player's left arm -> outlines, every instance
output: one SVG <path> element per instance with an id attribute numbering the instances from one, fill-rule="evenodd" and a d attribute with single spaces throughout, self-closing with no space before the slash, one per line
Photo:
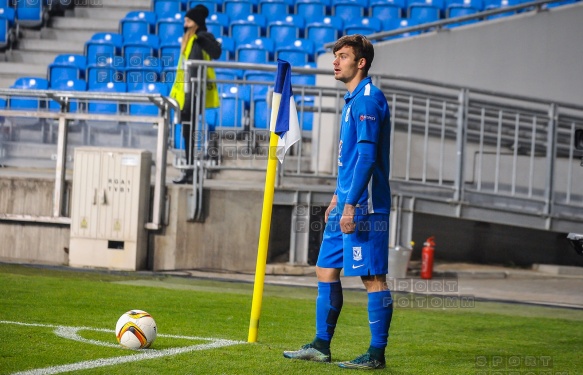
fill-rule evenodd
<path id="1" fill-rule="evenodd" d="M 376 160 L 377 152 L 377 146 L 382 118 L 381 108 L 373 97 L 362 97 L 361 102 L 352 113 L 356 124 L 357 142 L 357 151 L 358 155 L 349 192 L 348 192 L 340 225 L 344 233 L 353 233 L 355 228 L 354 222 L 355 206 L 367 187 L 372 175 Z"/>

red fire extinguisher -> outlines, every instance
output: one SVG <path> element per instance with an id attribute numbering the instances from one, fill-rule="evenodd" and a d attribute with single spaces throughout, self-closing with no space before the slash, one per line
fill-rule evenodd
<path id="1" fill-rule="evenodd" d="M 424 242 L 422 250 L 421 275 L 421 279 L 431 279 L 433 271 L 434 251 L 435 244 L 433 235 Z"/>

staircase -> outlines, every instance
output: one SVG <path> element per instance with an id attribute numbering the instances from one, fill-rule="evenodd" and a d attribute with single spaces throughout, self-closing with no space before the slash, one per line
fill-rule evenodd
<path id="1" fill-rule="evenodd" d="M 84 43 L 90 39 L 93 34 L 99 32 L 118 32 L 119 22 L 128 12 L 136 10 L 148 10 L 151 6 L 151 0 L 101 0 L 99 6 L 84 6 L 78 5 L 73 11 L 67 11 L 63 17 L 57 16 L 51 17 L 47 26 L 39 30 L 21 28 L 18 45 L 15 49 L 6 53 L 5 61 L 0 63 L 0 88 L 8 88 L 18 77 L 27 76 L 35 76 L 46 77 L 48 66 L 58 54 L 84 54 Z"/>

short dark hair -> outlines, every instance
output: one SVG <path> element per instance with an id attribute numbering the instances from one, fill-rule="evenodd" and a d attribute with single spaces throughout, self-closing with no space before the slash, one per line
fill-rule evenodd
<path id="1" fill-rule="evenodd" d="M 372 44 L 365 36 L 358 34 L 352 35 L 346 35 L 338 39 L 334 45 L 333 50 L 334 55 L 337 51 L 346 46 L 352 47 L 354 52 L 356 61 L 357 61 L 361 58 L 365 58 L 366 62 L 364 69 L 365 75 L 368 75 L 368 71 L 371 67 L 374 56 L 374 48 Z"/>

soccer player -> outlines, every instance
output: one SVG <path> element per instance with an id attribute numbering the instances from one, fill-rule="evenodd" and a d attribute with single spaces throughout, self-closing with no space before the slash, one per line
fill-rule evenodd
<path id="1" fill-rule="evenodd" d="M 336 189 L 325 215 L 326 226 L 316 266 L 318 293 L 316 301 L 316 332 L 314 340 L 295 351 L 284 351 L 284 357 L 320 362 L 331 362 L 330 345 L 343 304 L 343 297 L 340 274 L 343 267 L 345 276 L 360 276 L 368 295 L 368 317 L 371 335 L 370 345 L 366 353 L 353 360 L 339 363 L 339 367 L 354 369 L 385 369 L 385 352 L 393 308 L 391 293 L 385 280 L 388 269 L 388 225 L 391 201 L 391 193 L 389 184 L 390 112 L 385 96 L 372 82 L 368 74 L 374 55 L 374 47 L 366 37 L 357 34 L 344 36 L 337 40 L 333 48 L 334 56 L 333 66 L 335 79 L 344 83 L 348 91 L 344 97 L 345 102 L 342 113 L 338 154 L 338 173 Z"/>

